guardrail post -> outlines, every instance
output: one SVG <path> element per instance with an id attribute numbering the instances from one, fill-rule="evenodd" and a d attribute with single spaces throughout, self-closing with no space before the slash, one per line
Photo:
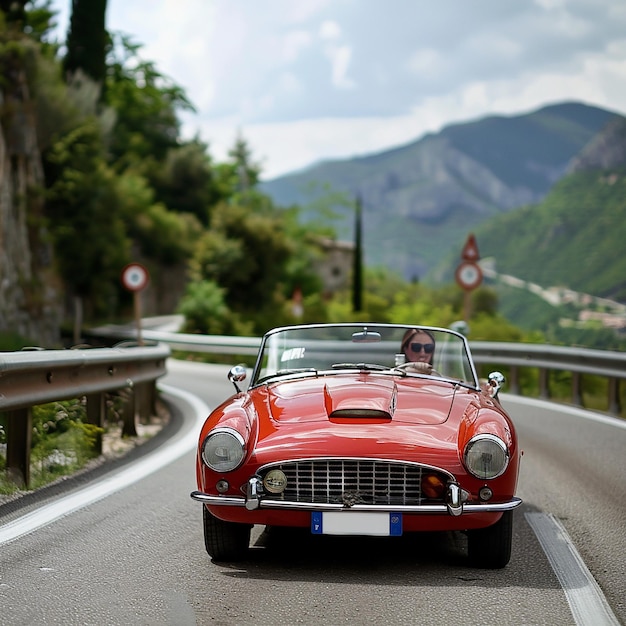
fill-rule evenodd
<path id="1" fill-rule="evenodd" d="M 517 395 L 521 395 L 521 389 L 519 372 L 519 368 L 516 366 L 510 366 L 510 386 L 511 392 Z"/>
<path id="2" fill-rule="evenodd" d="M 540 398 L 545 399 L 550 399 L 549 374 L 549 370 L 545 368 L 539 368 L 539 394 Z"/>
<path id="3" fill-rule="evenodd" d="M 140 423 L 146 424 L 150 423 L 152 415 L 153 415 L 155 402 L 153 390 L 155 389 L 155 385 L 149 382 L 136 385 L 134 389 L 136 398 L 136 410 Z"/>
<path id="4" fill-rule="evenodd" d="M 608 410 L 610 414 L 618 416 L 621 415 L 620 383 L 619 379 L 615 378 L 609 378 L 608 391 Z"/>
<path id="5" fill-rule="evenodd" d="M 135 420 L 136 410 L 136 396 L 134 388 L 131 386 L 126 389 L 123 395 L 124 402 L 121 410 L 122 420 L 122 437 L 136 437 L 137 433 Z"/>
<path id="6" fill-rule="evenodd" d="M 579 372 L 572 372 L 572 400 L 573 404 L 580 407 L 584 406 L 583 400 L 582 387 L 582 374 Z"/>
<path id="7" fill-rule="evenodd" d="M 28 486 L 30 482 L 30 457 L 32 433 L 32 412 L 31 408 L 24 408 L 6 411 L 7 419 L 7 445 L 6 468 L 7 478 L 21 487 Z"/>
<path id="8" fill-rule="evenodd" d="M 86 396 L 86 419 L 87 423 L 103 428 L 106 411 L 106 394 L 102 393 L 94 393 Z M 102 446 L 103 442 L 101 433 L 99 433 L 95 443 L 95 450 L 99 455 L 102 454 Z"/>

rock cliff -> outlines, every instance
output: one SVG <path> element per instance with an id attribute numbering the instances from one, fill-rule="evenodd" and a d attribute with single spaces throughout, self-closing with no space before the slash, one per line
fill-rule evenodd
<path id="1" fill-rule="evenodd" d="M 31 97 L 22 55 L 6 53 L 1 60 L 5 79 L 0 88 L 0 211 L 0 332 L 18 334 L 42 347 L 54 347 L 58 345 L 61 310 L 50 245 L 46 243 L 41 218 L 43 203 L 43 174 L 34 113 L 34 104 Z"/>

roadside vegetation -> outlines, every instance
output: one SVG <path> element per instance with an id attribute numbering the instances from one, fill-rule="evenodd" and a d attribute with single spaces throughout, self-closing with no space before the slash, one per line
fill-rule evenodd
<path id="1" fill-rule="evenodd" d="M 97 439 L 102 436 L 103 429 L 84 422 L 85 410 L 81 400 L 58 402 L 34 407 L 31 452 L 31 488 L 36 489 L 62 476 L 70 474 L 83 467 L 88 461 L 96 456 L 95 449 Z M 18 488 L 13 484 L 0 481 L 0 493 L 11 493 Z M 0 446 L 6 445 L 4 428 L 0 427 Z M 4 459 L 0 456 L 0 464 L 4 466 Z"/>
<path id="2" fill-rule="evenodd" d="M 146 442 L 161 430 L 169 420 L 169 415 L 162 403 L 157 403 L 156 414 L 144 423 L 136 425 L 136 436 L 122 436 L 125 405 L 127 399 L 123 393 L 113 393 L 106 396 L 106 416 L 102 427 L 88 423 L 85 398 L 53 402 L 33 407 L 32 414 L 30 480 L 27 490 L 5 474 L 7 437 L 6 426 L 6 415 L 0 414 L 0 503 L 64 479 L 82 470 L 97 466 L 106 461 L 116 459 Z"/>

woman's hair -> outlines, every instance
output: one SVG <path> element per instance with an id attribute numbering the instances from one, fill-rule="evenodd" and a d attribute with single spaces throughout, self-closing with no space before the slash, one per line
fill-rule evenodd
<path id="1" fill-rule="evenodd" d="M 424 329 L 418 328 L 410 328 L 404 333 L 401 344 L 401 350 L 406 356 L 406 351 L 413 337 L 418 334 L 425 334 L 431 339 L 433 344 L 435 344 L 435 339 L 433 334 L 429 331 Z M 434 352 L 430 357 L 429 361 L 432 365 L 432 363 Z"/>

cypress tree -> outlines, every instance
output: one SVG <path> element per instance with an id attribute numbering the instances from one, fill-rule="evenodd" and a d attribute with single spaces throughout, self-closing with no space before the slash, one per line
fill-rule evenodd
<path id="1" fill-rule="evenodd" d="M 63 66 L 66 80 L 68 80 L 79 70 L 103 87 L 106 73 L 106 53 L 108 38 L 105 26 L 105 20 L 107 0 L 72 0 L 72 10 L 67 39 L 67 53 L 64 59 Z"/>
<path id="2" fill-rule="evenodd" d="M 361 200 L 360 196 L 357 196 L 355 210 L 355 244 L 353 274 L 353 312 L 362 311 L 362 292 L 363 288 L 362 283 L 362 219 L 361 215 L 362 211 Z"/>
<path id="3" fill-rule="evenodd" d="M 26 0 L 0 0 L 0 10 L 4 12 L 8 23 L 23 25 L 26 16 L 25 9 Z"/>

